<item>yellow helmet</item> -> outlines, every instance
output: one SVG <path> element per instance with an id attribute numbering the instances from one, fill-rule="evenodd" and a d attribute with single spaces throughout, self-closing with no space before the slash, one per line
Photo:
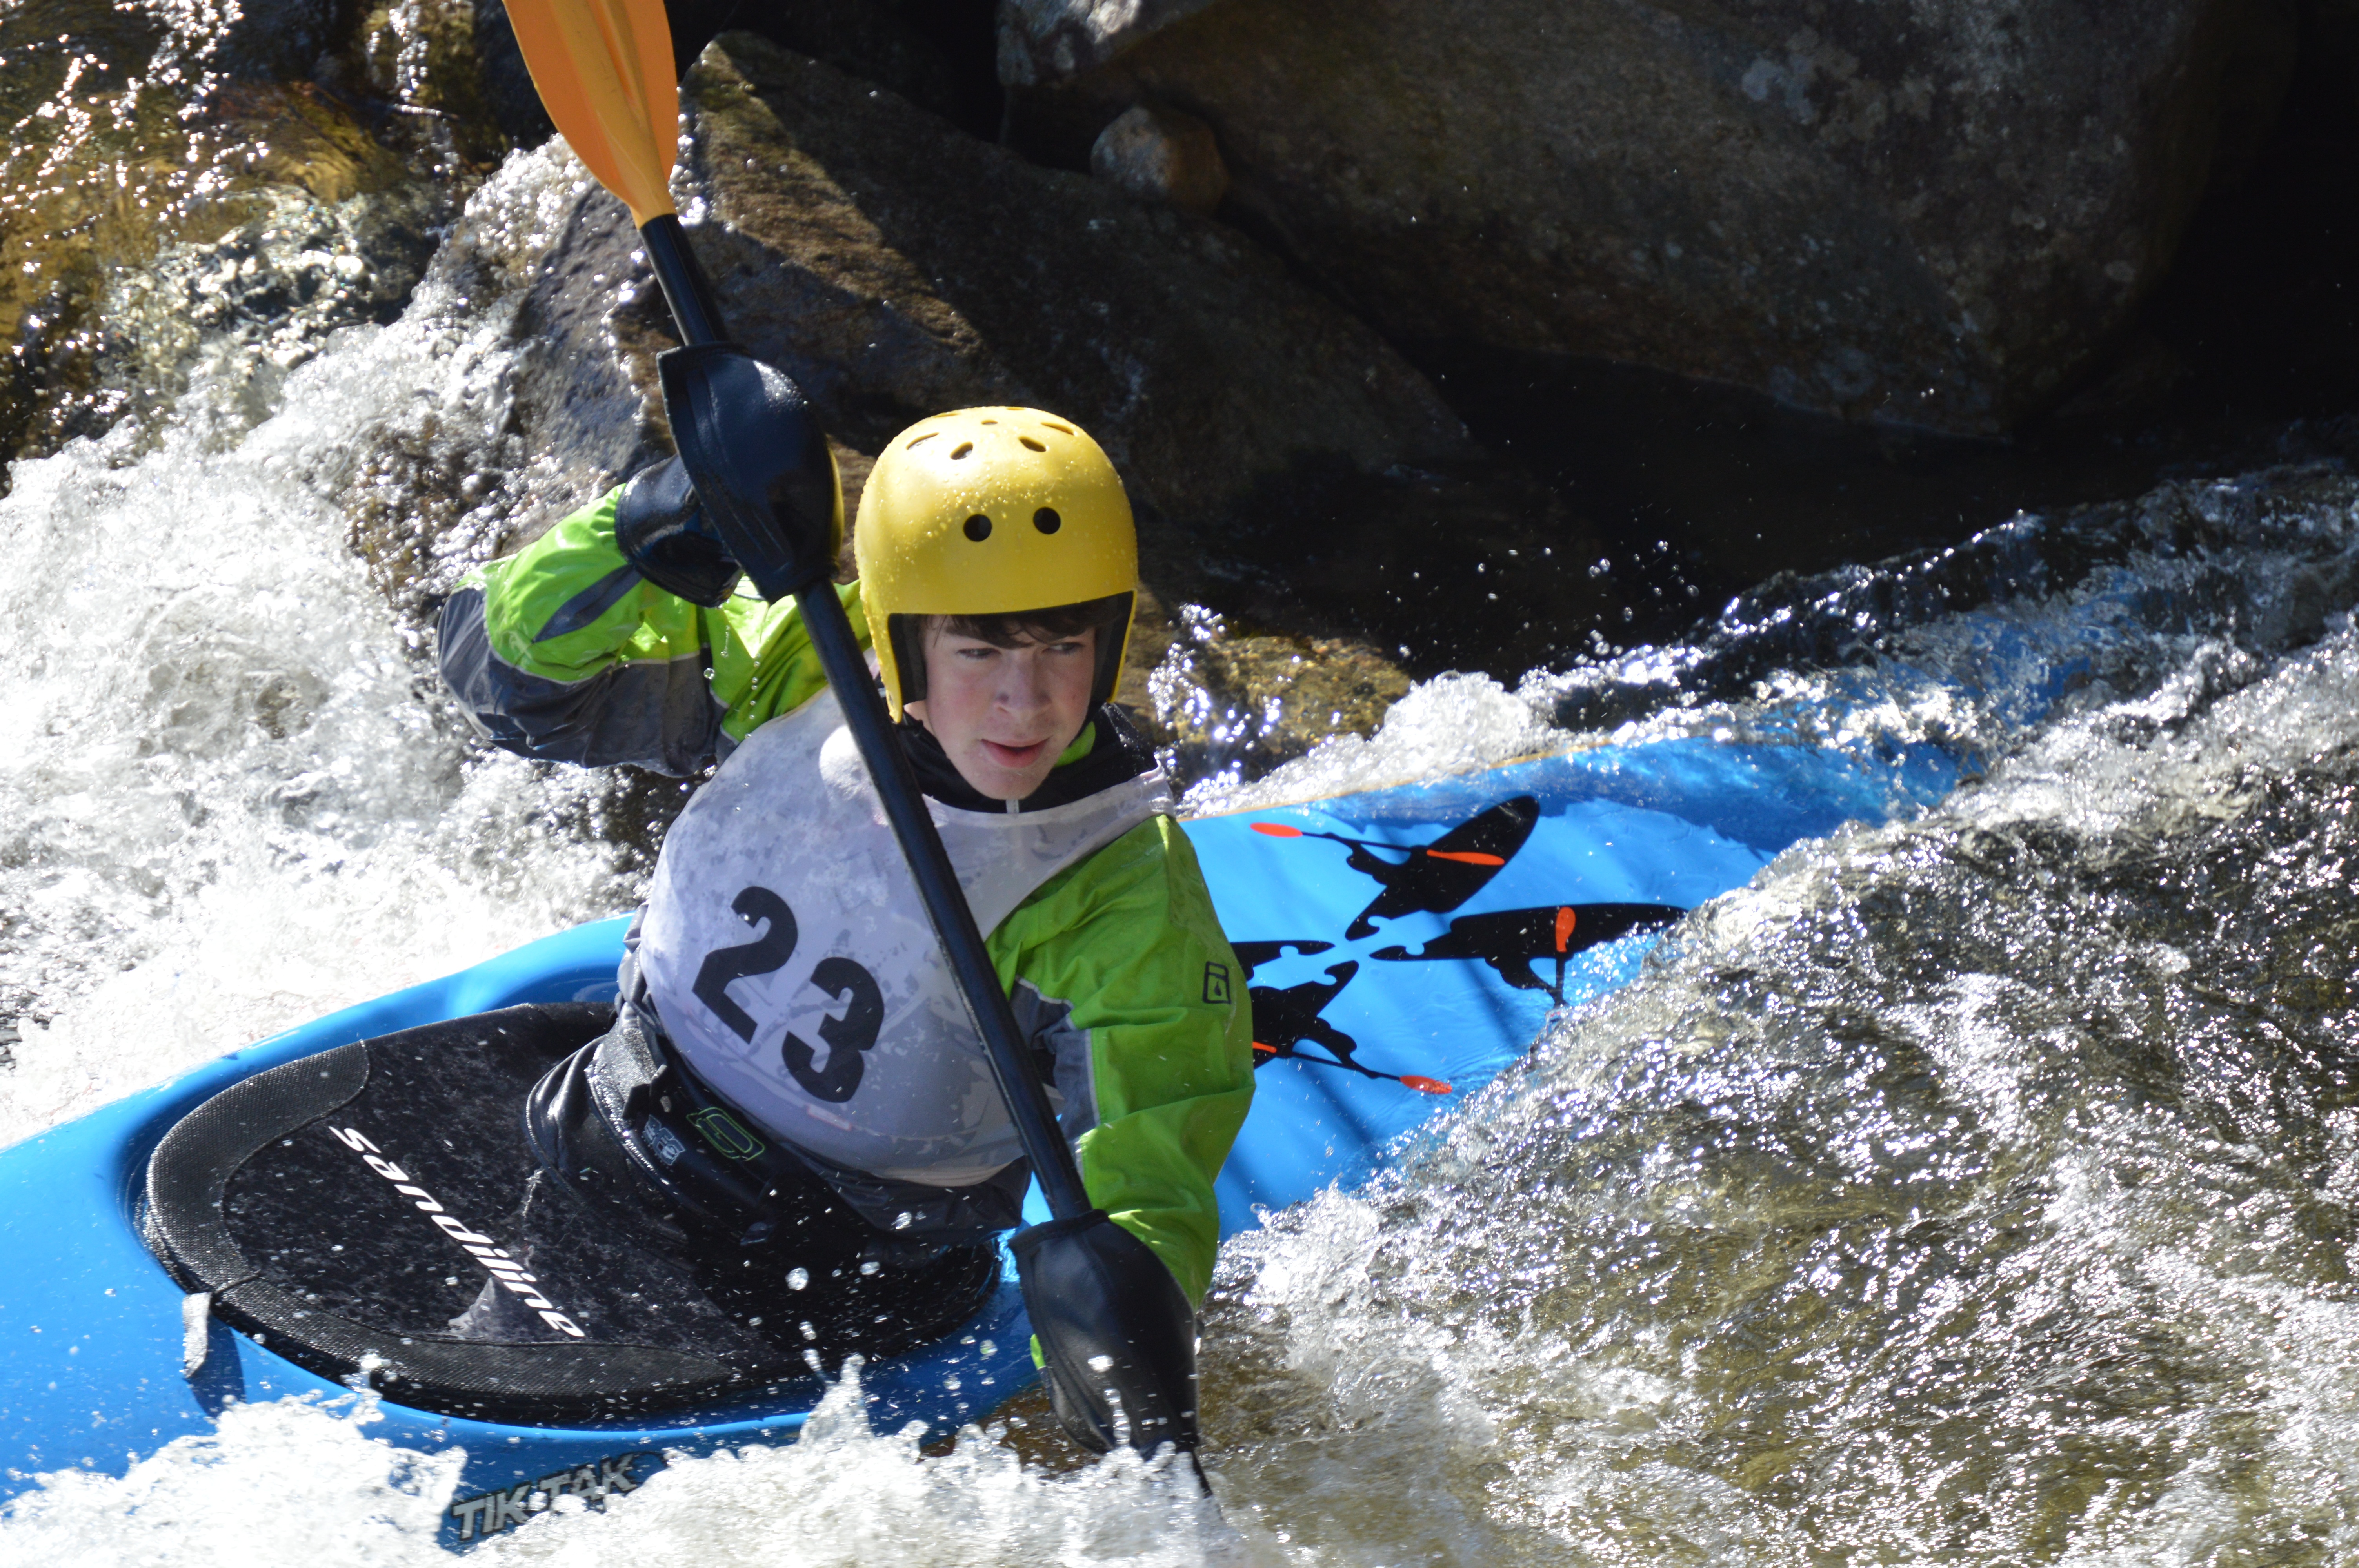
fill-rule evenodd
<path id="1" fill-rule="evenodd" d="M 1073 423 L 1035 408 L 985 407 L 948 412 L 921 421 L 895 437 L 876 460 L 862 493 L 855 538 L 857 569 L 889 703 L 897 720 L 905 702 L 923 696 L 924 667 L 913 618 L 926 615 L 993 616 L 1055 609 L 1123 595 L 1119 635 L 1101 634 L 1093 704 L 1111 697 L 1129 633 L 1137 579 L 1136 535 L 1125 488 L 1103 449 Z"/>

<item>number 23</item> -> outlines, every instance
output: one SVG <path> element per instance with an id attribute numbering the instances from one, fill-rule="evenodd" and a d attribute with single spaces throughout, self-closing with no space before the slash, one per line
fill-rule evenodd
<path id="1" fill-rule="evenodd" d="M 884 1019 L 883 999 L 877 982 L 865 968 L 847 957 L 831 955 L 816 964 L 809 982 L 843 1003 L 842 1015 L 823 1018 L 817 1031 L 830 1050 L 824 1069 L 814 1070 L 815 1051 L 790 1031 L 780 1044 L 784 1065 L 796 1082 L 815 1098 L 833 1104 L 846 1101 L 855 1094 L 864 1071 L 864 1054 L 876 1042 Z M 798 943 L 798 923 L 786 901 L 770 889 L 748 885 L 733 901 L 732 909 L 750 925 L 767 925 L 767 929 L 750 942 L 716 949 L 705 957 L 692 987 L 693 994 L 749 1045 L 756 1032 L 756 1021 L 727 994 L 727 986 L 735 979 L 775 972 L 789 960 Z"/>

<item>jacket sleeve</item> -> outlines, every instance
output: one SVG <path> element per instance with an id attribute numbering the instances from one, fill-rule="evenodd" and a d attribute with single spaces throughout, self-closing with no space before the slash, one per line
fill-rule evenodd
<path id="1" fill-rule="evenodd" d="M 488 564 L 469 576 L 442 609 L 438 655 L 444 680 L 475 725 L 494 742 L 525 756 L 596 765 L 627 762 L 674 775 L 694 772 L 725 754 L 764 720 L 799 706 L 822 688 L 825 679 L 793 599 L 772 605 L 742 591 L 718 610 L 706 610 L 643 580 L 624 558 L 614 536 L 619 489 L 563 520 L 522 552 Z M 855 583 L 838 589 L 864 646 L 869 638 Z"/>
<path id="2" fill-rule="evenodd" d="M 1220 1231 L 1213 1183 L 1247 1114 L 1253 1093 L 1251 1024 L 1241 968 L 1221 930 L 1191 848 L 1176 821 L 1158 816 L 1047 883 L 995 932 L 991 945 L 1022 1023 L 1037 1045 L 1054 1055 L 1061 1119 L 1093 1203 L 1156 1251 L 1193 1302 L 1200 1302 L 1210 1282 Z"/>

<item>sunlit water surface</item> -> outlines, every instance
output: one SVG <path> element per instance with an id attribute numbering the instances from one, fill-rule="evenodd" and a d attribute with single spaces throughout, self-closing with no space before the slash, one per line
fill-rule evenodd
<path id="1" fill-rule="evenodd" d="M 1052 1476 L 982 1440 L 926 1458 L 911 1434 L 869 1432 L 847 1387 L 796 1445 L 681 1462 L 605 1515 L 560 1508 L 482 1551 L 484 1561 L 545 1563 L 2335 1563 L 2359 1544 L 2359 1326 L 2347 1267 L 2359 1160 L 2351 978 L 2359 952 L 2359 643 L 2345 614 L 2359 578 L 2359 484 L 2307 469 L 2191 484 L 2074 521 L 2013 520 L 1947 557 L 1765 589 L 1690 643 L 1521 684 L 1448 676 L 1413 691 L 1373 740 L 1342 740 L 1254 784 L 1200 787 L 1197 811 L 1423 777 L 1552 749 L 1690 733 L 1847 748 L 1870 758 L 1931 742 L 1963 760 L 1969 783 L 1914 819 L 1802 845 L 1673 932 L 1626 992 L 1551 1023 L 1528 1060 L 1408 1152 L 1398 1173 L 1286 1213 L 1228 1248 L 1205 1327 L 1210 1464 L 1223 1510 L 1135 1460 Z M 344 331 L 257 407 L 251 382 L 196 383 L 174 421 L 20 464 L 0 512 L 14 568 L 0 580 L 0 1141 L 14 1141 L 273 1030 L 630 903 L 641 866 L 601 838 L 607 784 L 483 752 L 441 704 L 419 646 L 347 546 L 356 449 L 496 406 L 509 354 L 505 303 L 462 303 L 439 274 L 399 324 Z M 0 1519 L 0 1556 L 16 1563 L 429 1563 L 455 1458 L 388 1450 L 359 1411 L 249 1407 L 115 1477 L 60 1475 Z M 563 205 L 573 171 L 527 157 L 475 199 L 476 221 L 523 244 Z"/>

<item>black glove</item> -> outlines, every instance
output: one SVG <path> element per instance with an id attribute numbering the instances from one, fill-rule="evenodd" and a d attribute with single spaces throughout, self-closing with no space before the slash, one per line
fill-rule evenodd
<path id="1" fill-rule="evenodd" d="M 1152 1250 L 1098 1210 L 1080 1217 L 1032 1226 L 1010 1237 L 1027 1312 L 1042 1350 L 1052 1410 L 1074 1442 L 1102 1454 L 1123 1443 L 1148 1454 L 1167 1443 L 1191 1454 L 1199 1445 L 1195 1316 L 1177 1281 Z"/>
<path id="2" fill-rule="evenodd" d="M 658 371 L 675 443 L 714 532 L 764 598 L 772 601 L 829 579 L 844 536 L 840 478 L 823 433 L 799 389 L 787 375 L 726 342 L 679 347 L 658 356 Z"/>
<path id="3" fill-rule="evenodd" d="M 741 576 L 740 568 L 709 522 L 681 460 L 675 456 L 631 479 L 616 508 L 615 540 L 626 560 L 645 579 L 678 597 L 712 609 L 726 601 Z"/>

